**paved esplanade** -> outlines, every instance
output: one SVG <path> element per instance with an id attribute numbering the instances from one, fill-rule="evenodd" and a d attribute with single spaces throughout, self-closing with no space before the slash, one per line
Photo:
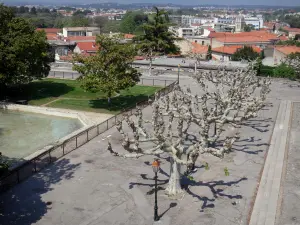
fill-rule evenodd
<path id="1" fill-rule="evenodd" d="M 111 134 L 111 141 L 116 151 L 121 151 L 120 136 L 114 127 L 101 136 L 97 137 L 78 149 L 72 152 L 46 169 L 13 188 L 0 196 L 0 224 L 14 224 L 25 225 L 29 224 L 48 225 L 113 225 L 146 225 L 153 224 L 153 172 L 150 164 L 154 157 L 145 157 L 138 159 L 126 159 L 113 157 L 106 149 L 107 142 L 104 138 Z M 235 151 L 228 155 L 222 160 L 213 157 L 205 156 L 203 160 L 209 163 L 210 170 L 200 167 L 193 175 L 196 184 L 189 187 L 188 191 L 180 200 L 173 200 L 163 196 L 163 191 L 159 191 L 158 197 L 159 215 L 161 215 L 161 222 L 156 224 L 189 225 L 225 225 L 240 224 L 247 225 L 255 194 L 271 136 L 275 124 L 274 135 L 283 138 L 286 127 L 286 122 L 282 123 L 283 127 L 275 121 L 288 109 L 288 104 L 282 100 L 300 101 L 300 88 L 296 86 L 291 86 L 292 82 L 279 79 L 272 84 L 272 92 L 267 101 L 273 105 L 261 111 L 257 117 L 241 128 L 241 139 L 234 144 Z M 159 174 L 159 186 L 163 187 L 167 181 L 169 168 L 167 161 L 162 161 L 162 170 Z M 180 83 L 189 87 L 194 91 L 198 90 L 194 81 L 186 76 L 181 78 Z M 269 169 L 267 180 L 274 178 L 277 173 L 277 166 L 271 161 L 270 167 L 276 166 L 273 172 Z M 282 154 L 279 150 L 284 151 L 284 143 L 282 142 L 274 145 L 283 149 L 271 150 L 274 154 Z M 147 107 L 144 111 L 146 118 L 152 118 Z M 277 201 L 271 197 L 275 194 L 271 191 L 267 202 Z M 230 171 L 229 177 L 224 175 L 225 166 Z M 177 203 L 175 207 L 170 207 L 170 203 Z M 265 187 L 270 187 L 268 182 Z M 273 159 L 278 160 L 278 156 Z M 268 207 L 272 207 L 268 202 Z M 202 165 L 199 161 L 198 166 Z"/>

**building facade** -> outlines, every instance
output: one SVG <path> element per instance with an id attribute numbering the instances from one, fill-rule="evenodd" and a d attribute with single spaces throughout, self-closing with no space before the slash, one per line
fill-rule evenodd
<path id="1" fill-rule="evenodd" d="M 98 27 L 66 27 L 64 28 L 63 29 L 63 35 L 64 37 L 77 36 L 95 36 L 100 34 L 100 28 Z"/>
<path id="2" fill-rule="evenodd" d="M 245 20 L 245 24 L 250 25 L 251 25 L 255 28 L 254 29 L 258 30 L 262 28 L 263 28 L 264 22 L 263 18 L 262 16 L 258 16 L 256 17 L 247 17 L 243 20 Z"/>

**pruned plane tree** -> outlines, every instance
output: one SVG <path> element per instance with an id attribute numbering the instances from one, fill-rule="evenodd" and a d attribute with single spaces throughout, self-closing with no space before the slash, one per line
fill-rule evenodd
<path id="1" fill-rule="evenodd" d="M 201 161 L 202 154 L 210 154 L 222 158 L 224 154 L 230 152 L 233 144 L 239 137 L 239 127 L 243 121 L 248 120 L 257 116 L 258 111 L 264 107 L 267 94 L 270 92 L 270 82 L 268 79 L 257 77 L 256 72 L 250 68 L 233 71 L 218 70 L 214 71 L 202 72 L 194 77 L 196 86 L 198 90 L 196 94 L 189 88 L 182 87 L 177 84 L 169 95 L 163 96 L 156 95 L 154 100 L 151 105 L 152 111 L 149 107 L 144 110 L 138 109 L 133 117 L 124 116 L 123 120 L 118 122 L 116 126 L 122 137 L 122 145 L 125 150 L 124 153 L 116 152 L 109 141 L 108 149 L 113 155 L 125 158 L 138 158 L 147 155 L 152 155 L 159 156 L 165 154 L 170 158 L 170 175 L 168 186 L 166 189 L 167 195 L 176 195 L 182 192 L 180 181 L 182 176 L 181 169 L 182 165 L 190 168 L 197 160 Z"/>

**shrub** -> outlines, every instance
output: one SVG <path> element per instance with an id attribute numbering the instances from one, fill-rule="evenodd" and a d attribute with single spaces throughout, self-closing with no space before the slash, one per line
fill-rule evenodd
<path id="1" fill-rule="evenodd" d="M 3 159 L 1 151 L 0 154 L 0 177 L 5 174 L 8 170 L 9 168 L 9 164 L 4 160 Z"/>
<path id="2" fill-rule="evenodd" d="M 280 77 L 285 78 L 294 79 L 296 78 L 296 74 L 294 69 L 291 67 L 283 63 L 281 64 L 274 69 L 274 77 Z"/>
<path id="3" fill-rule="evenodd" d="M 273 77 L 274 75 L 274 71 L 275 67 L 262 65 L 259 71 L 259 74 L 257 75 L 262 76 L 268 76 Z"/>
<path id="4" fill-rule="evenodd" d="M 251 46 L 244 46 L 244 47 L 239 49 L 232 55 L 231 60 L 234 61 L 238 61 L 245 60 L 252 61 L 258 58 L 260 55 L 256 51 L 255 52 Z"/>

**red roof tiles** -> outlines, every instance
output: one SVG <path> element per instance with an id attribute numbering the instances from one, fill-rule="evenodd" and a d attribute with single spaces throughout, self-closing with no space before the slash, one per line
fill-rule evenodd
<path id="1" fill-rule="evenodd" d="M 192 53 L 202 54 L 206 54 L 208 50 L 208 46 L 201 45 L 197 43 L 193 42 L 192 44 L 193 48 L 192 49 Z"/>
<path id="2" fill-rule="evenodd" d="M 99 48 L 100 47 L 96 45 L 95 42 L 81 42 L 77 43 L 78 48 L 82 51 L 89 52 L 96 52 Z"/>
<path id="3" fill-rule="evenodd" d="M 57 34 L 47 33 L 46 36 L 47 40 L 58 40 L 58 38 Z"/>
<path id="4" fill-rule="evenodd" d="M 288 55 L 292 53 L 300 52 L 300 47 L 294 46 L 276 46 L 275 49 L 285 54 L 286 55 Z"/>
<path id="5" fill-rule="evenodd" d="M 267 42 L 271 40 L 279 40 L 277 39 L 283 40 L 287 40 L 287 37 L 283 36 L 279 37 L 275 34 L 267 32 L 263 30 L 246 32 L 236 33 L 219 32 L 215 33 L 215 32 L 210 33 L 209 37 L 214 38 L 221 42 L 230 43 L 236 43 L 255 42 Z"/>
<path id="6" fill-rule="evenodd" d="M 233 46 L 224 46 L 211 49 L 213 50 L 211 51 L 215 52 L 223 53 L 231 55 L 235 53 L 238 49 L 243 48 L 243 46 L 239 45 L 235 45 Z M 251 46 L 255 52 L 260 53 L 261 51 L 261 49 L 260 48 L 255 46 Z"/>
<path id="7" fill-rule="evenodd" d="M 127 39 L 133 39 L 135 36 L 136 35 L 130 34 L 124 34 L 124 38 Z"/>

